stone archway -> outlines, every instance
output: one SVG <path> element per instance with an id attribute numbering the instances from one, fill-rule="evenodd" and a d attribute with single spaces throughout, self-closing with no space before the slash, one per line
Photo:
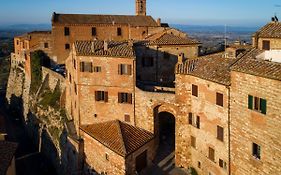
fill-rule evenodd
<path id="1" fill-rule="evenodd" d="M 176 128 L 176 107 L 172 105 L 168 104 L 163 104 L 154 107 L 154 133 L 156 137 L 157 150 L 154 162 L 163 172 L 168 172 L 170 168 L 174 168 L 175 164 L 175 148 L 176 142 L 175 144 Z"/>

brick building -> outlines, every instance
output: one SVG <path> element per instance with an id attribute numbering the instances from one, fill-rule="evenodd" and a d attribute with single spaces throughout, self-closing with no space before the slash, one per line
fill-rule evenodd
<path id="1" fill-rule="evenodd" d="M 53 47 L 52 48 L 53 45 L 52 36 L 50 31 L 33 31 L 35 32 L 30 32 L 18 37 L 14 37 L 14 53 L 12 53 L 11 58 L 11 64 L 13 65 L 17 65 L 20 63 L 22 64 L 28 77 L 32 76 L 31 75 L 30 64 L 31 53 L 37 50 L 41 50 L 45 52 L 49 57 L 52 57 Z"/>
<path id="2" fill-rule="evenodd" d="M 281 48 L 281 23 L 275 20 L 272 21 L 264 26 L 259 30 L 252 36 L 252 43 L 254 47 L 260 50 L 267 50 L 276 49 L 280 50 Z"/>
<path id="3" fill-rule="evenodd" d="M 135 84 L 135 56 L 133 48 L 131 44 L 127 42 L 117 42 L 113 41 L 109 42 L 99 41 L 77 41 L 73 46 L 72 52 L 67 60 L 66 66 L 67 70 L 67 87 L 66 91 L 67 101 L 66 99 L 68 112 L 73 118 L 77 129 L 82 125 L 111 120 L 116 119 L 134 124 L 134 110 L 135 100 L 134 96 Z M 112 114 L 114 114 L 114 118 L 112 118 Z"/>
<path id="4" fill-rule="evenodd" d="M 151 133 L 143 129 L 135 127 L 129 124 L 116 120 L 112 121 L 105 122 L 89 125 L 81 126 L 82 133 L 82 137 L 85 143 L 84 145 L 85 159 L 85 167 L 84 167 L 89 174 L 93 171 L 99 173 L 112 174 L 116 175 L 135 174 L 135 172 L 139 172 L 148 166 L 150 166 L 154 157 L 155 152 L 154 149 L 154 135 Z"/>
<path id="5" fill-rule="evenodd" d="M 229 126 L 230 74 L 229 66 L 236 60 L 224 58 L 220 55 L 216 54 L 215 57 L 204 57 L 193 60 L 188 60 L 177 65 L 176 72 L 176 103 L 179 104 L 179 110 L 177 128 L 178 131 L 176 147 L 176 162 L 177 166 L 190 167 L 194 167 L 199 174 L 228 174 L 229 170 L 229 151 L 230 147 L 229 138 Z"/>

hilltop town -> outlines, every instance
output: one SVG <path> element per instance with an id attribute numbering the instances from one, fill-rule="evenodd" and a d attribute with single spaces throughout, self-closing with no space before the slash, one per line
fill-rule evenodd
<path id="1" fill-rule="evenodd" d="M 191 37 L 186 33 L 161 22 L 161 18 L 155 19 L 147 14 L 146 0 L 135 0 L 136 14 L 132 15 L 63 14 L 54 12 L 51 19 L 52 23 L 52 31 L 35 31 L 14 37 L 14 49 L 10 61 L 10 70 L 6 93 L 6 108 L 15 112 L 28 135 L 36 147 L 36 152 L 42 153 L 52 165 L 56 174 L 151 175 L 176 175 L 195 174 L 222 175 L 281 174 L 280 130 L 281 120 L 281 24 L 275 16 L 271 21 L 253 34 L 251 44 L 239 41 L 225 45 L 222 51 L 210 54 L 200 52 L 202 43 Z M 0 165 L 0 174 L 16 174 L 15 153 L 19 145 L 10 141 L 2 116 L 0 114 L 0 156 L 5 158 Z"/>

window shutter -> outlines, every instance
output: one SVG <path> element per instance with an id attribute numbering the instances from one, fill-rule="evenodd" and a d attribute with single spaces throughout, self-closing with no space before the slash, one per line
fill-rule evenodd
<path id="1" fill-rule="evenodd" d="M 104 92 L 104 101 L 107 102 L 108 102 L 108 92 Z"/>
<path id="2" fill-rule="evenodd" d="M 84 62 L 80 62 L 80 72 L 84 72 Z"/>
<path id="3" fill-rule="evenodd" d="M 121 103 L 122 94 L 120 93 L 118 93 L 118 103 Z"/>
<path id="4" fill-rule="evenodd" d="M 132 94 L 128 94 L 128 103 L 131 104 L 132 104 Z"/>
<path id="5" fill-rule="evenodd" d="M 253 96 L 249 95 L 248 96 L 248 109 L 253 109 Z"/>
<path id="6" fill-rule="evenodd" d="M 95 91 L 95 100 L 98 101 L 98 91 Z"/>
<path id="7" fill-rule="evenodd" d="M 118 74 L 121 75 L 121 73 L 122 65 L 120 63 L 118 66 Z"/>
<path id="8" fill-rule="evenodd" d="M 190 125 L 192 125 L 192 113 L 189 113 L 189 117 L 188 120 Z"/>
<path id="9" fill-rule="evenodd" d="M 266 114 L 266 109 L 267 103 L 265 99 L 260 99 L 260 109 L 262 114 Z"/>
<path id="10" fill-rule="evenodd" d="M 132 75 L 132 65 L 127 65 L 127 67 L 128 73 L 126 74 L 131 75 Z"/>

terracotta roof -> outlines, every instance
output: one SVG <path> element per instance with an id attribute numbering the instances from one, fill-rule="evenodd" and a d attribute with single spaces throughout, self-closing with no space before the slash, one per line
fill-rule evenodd
<path id="1" fill-rule="evenodd" d="M 121 24 L 135 26 L 145 26 L 154 27 L 158 26 L 155 20 L 150 16 L 139 16 L 119 15 L 104 15 L 84 14 L 58 14 L 54 13 L 52 19 L 53 24 L 70 24 L 68 25 L 77 24 L 110 24 L 108 25 L 117 24 Z"/>
<path id="2" fill-rule="evenodd" d="M 132 46 L 127 42 L 108 41 L 108 48 L 106 51 L 104 48 L 104 41 L 99 41 L 95 40 L 97 41 L 76 41 L 75 44 L 75 49 L 78 56 L 96 56 L 115 57 L 123 57 L 130 58 L 135 57 L 135 54 Z"/>
<path id="3" fill-rule="evenodd" d="M 231 71 L 232 70 L 249 74 L 266 78 L 278 80 L 280 81 L 281 79 L 281 63 L 267 61 L 265 60 L 255 58 L 262 53 L 264 51 L 256 49 L 253 49 L 249 51 L 231 67 Z"/>
<path id="4" fill-rule="evenodd" d="M 216 58 L 213 55 L 209 57 L 207 56 L 193 60 L 188 60 L 183 63 L 184 64 L 178 64 L 176 67 L 176 73 L 178 74 L 182 74 L 195 76 L 203 79 L 215 82 L 221 84 L 226 85 L 230 85 L 230 67 L 235 61 L 235 59 L 226 58 L 222 58 L 219 54 Z"/>
<path id="5" fill-rule="evenodd" d="M 80 127 L 83 131 L 113 151 L 122 156 L 125 157 L 130 154 L 137 150 L 150 141 L 154 138 L 153 134 L 145 130 L 117 120 L 113 120 L 115 121 L 111 121 L 107 122 L 88 125 Z"/>
<path id="6" fill-rule="evenodd" d="M 267 38 L 281 38 L 281 22 L 271 22 L 267 24 L 254 34 L 254 36 L 262 37 Z"/>
<path id="7" fill-rule="evenodd" d="M 17 147 L 17 145 L 19 144 L 10 142 L 4 141 L 0 141 L 0 175 L 6 175 L 7 170 L 10 165 L 16 151 Z"/>
<path id="8" fill-rule="evenodd" d="M 159 36 L 156 35 L 152 37 L 151 37 L 147 39 L 150 40 L 149 44 L 152 45 L 186 45 L 195 44 L 199 44 L 201 43 L 197 41 L 187 37 L 182 37 L 171 34 L 165 33 L 164 33 Z"/>

